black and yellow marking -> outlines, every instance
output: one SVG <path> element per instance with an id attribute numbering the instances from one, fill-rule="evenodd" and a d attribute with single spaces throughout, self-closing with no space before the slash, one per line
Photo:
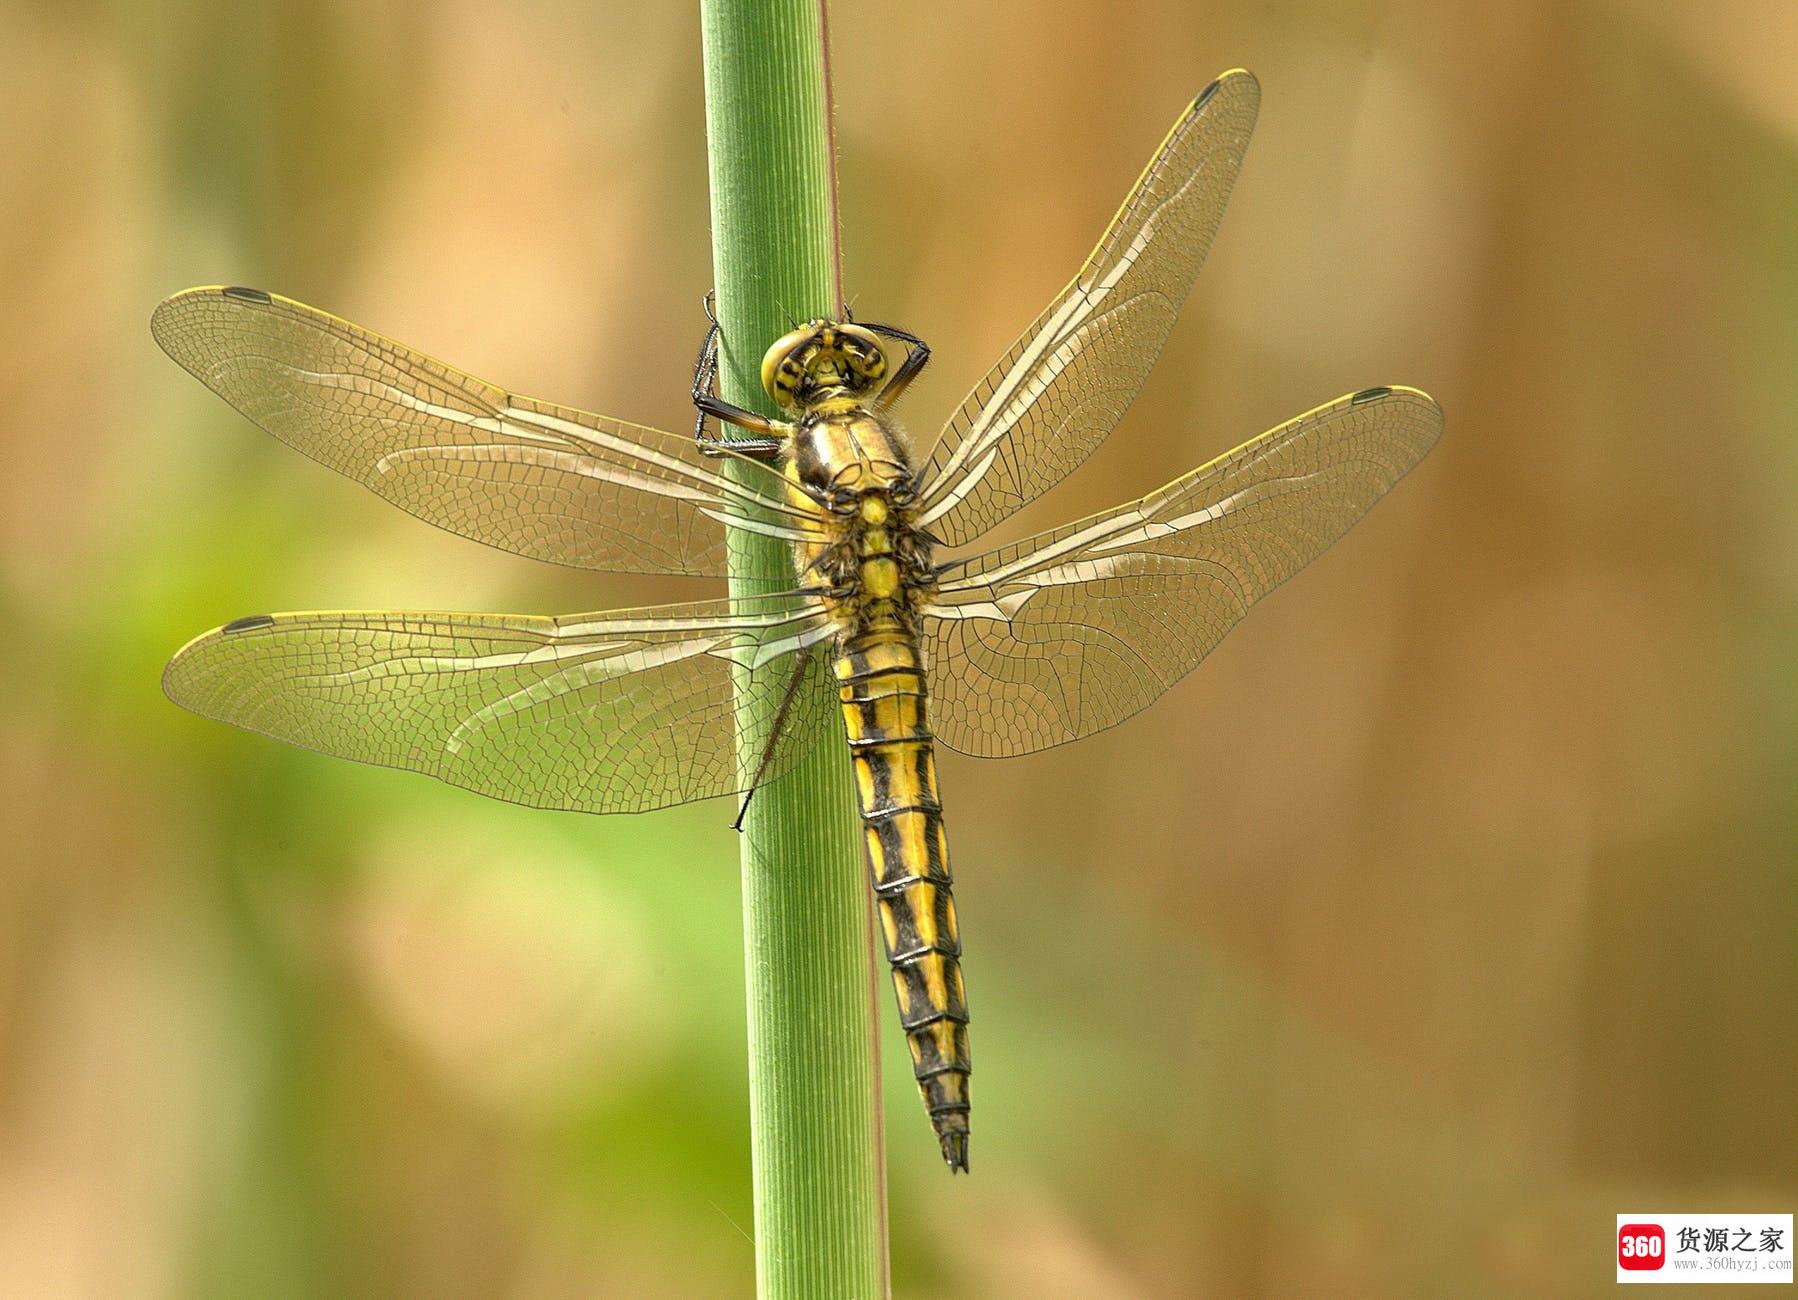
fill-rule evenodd
<path id="1" fill-rule="evenodd" d="M 916 642 L 899 602 L 877 595 L 893 562 L 880 528 L 868 528 L 861 536 L 863 603 L 855 631 L 839 642 L 835 671 L 853 765 L 873 887 L 898 1005 L 920 1091 L 950 1169 L 968 1169 L 970 1056 L 967 1007 L 949 861 L 941 814 L 923 668 Z"/>

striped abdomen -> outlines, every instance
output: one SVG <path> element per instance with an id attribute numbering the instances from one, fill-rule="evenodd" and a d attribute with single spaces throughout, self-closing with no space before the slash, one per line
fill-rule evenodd
<path id="1" fill-rule="evenodd" d="M 896 613 L 881 612 L 840 642 L 835 666 L 853 761 L 873 884 L 897 998 L 920 1092 L 951 1170 L 967 1170 L 970 1063 L 965 992 L 959 960 L 960 946 L 951 891 L 952 882 L 938 796 L 932 740 L 927 724 L 925 679 L 915 639 Z"/>

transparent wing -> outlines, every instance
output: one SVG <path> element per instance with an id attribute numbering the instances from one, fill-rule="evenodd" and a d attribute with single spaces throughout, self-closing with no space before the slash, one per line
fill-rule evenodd
<path id="1" fill-rule="evenodd" d="M 735 747 L 739 723 L 772 716 L 802 674 L 764 780 L 774 779 L 801 755 L 834 703 L 823 656 L 811 649 L 830 629 L 814 604 L 763 615 L 733 615 L 724 600 L 559 618 L 428 613 L 296 613 L 247 617 L 195 639 L 172 659 L 162 679 L 168 697 L 187 709 L 323 753 L 423 773 L 495 798 L 536 807 L 596 812 L 634 812 L 729 793 L 740 788 Z M 746 752 L 760 753 L 759 741 L 745 734 Z M 742 695 L 733 693 L 733 676 L 744 678 Z"/>
<path id="2" fill-rule="evenodd" d="M 1019 755 L 1073 740 L 1118 723 L 1150 703 L 1200 662 L 1252 605 L 1327 548 L 1428 452 L 1442 429 L 1442 412 L 1428 395 L 1410 388 L 1376 388 L 1350 395 L 1291 421 L 1129 505 L 950 566 L 924 629 L 938 739 L 957 751 L 983 757 Z"/>
<path id="3" fill-rule="evenodd" d="M 967 545 L 1058 482 L 1090 456 L 1122 416 L 1153 367 L 1208 252 L 1239 170 L 1258 111 L 1260 90 L 1252 74 L 1240 69 L 1226 73 L 1202 92 L 1175 124 L 1079 274 L 976 387 L 944 430 L 923 475 L 920 521 L 947 545 Z"/>
<path id="4" fill-rule="evenodd" d="M 778 475 L 768 474 L 766 495 L 738 485 L 706 463 L 690 439 L 514 395 L 362 328 L 287 298 L 252 289 L 210 287 L 184 291 L 157 306 L 151 332 L 170 356 L 255 423 L 286 443 L 438 527 L 508 551 L 560 564 L 614 571 L 716 575 L 725 572 L 723 522 L 784 536 L 809 531 L 806 517 L 781 504 Z"/>

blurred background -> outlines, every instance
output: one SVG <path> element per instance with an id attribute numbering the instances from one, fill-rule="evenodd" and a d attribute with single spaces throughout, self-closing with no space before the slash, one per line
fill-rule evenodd
<path id="1" fill-rule="evenodd" d="M 1260 609 L 1157 708 L 1083 744 L 1006 764 L 943 758 L 979 1050 L 974 1176 L 950 1182 L 923 1123 L 883 993 L 894 1283 L 898 1295 L 1585 1294 L 1609 1284 L 1619 1210 L 1792 1210 L 1798 1189 L 1798 690 L 1798 78 L 1798 9 L 1786 3 L 1167 3 L 1055 8 L 1017 1 L 921 11 L 842 4 L 833 18 L 849 286 L 859 309 L 928 336 L 938 359 L 905 403 L 922 441 L 1074 270 L 1183 102 L 1222 68 L 1249 65 L 1264 84 L 1262 123 L 1209 266 L 1155 376 L 1114 439 L 1018 526 L 1032 529 L 1132 497 L 1319 401 L 1378 382 L 1424 386 L 1449 412 L 1442 446 L 1351 535 Z M 310 301 L 524 392 L 678 430 L 710 267 L 698 17 L 692 4 L 5 3 L 0 6 L 0 370 L 7 724 L 0 736 L 0 1292 L 33 1296 L 746 1294 L 752 1275 L 737 844 L 723 804 L 606 820 L 521 811 L 412 776 L 321 759 L 181 713 L 158 694 L 161 663 L 194 632 L 263 608 L 403 607 L 560 612 L 709 594 L 700 584 L 562 573 L 437 533 L 256 431 L 157 352 L 146 326 L 156 300 L 191 283 L 247 282 Z"/>

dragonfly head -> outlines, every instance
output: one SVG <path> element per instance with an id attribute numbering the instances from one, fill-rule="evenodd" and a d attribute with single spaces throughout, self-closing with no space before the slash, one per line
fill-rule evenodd
<path id="1" fill-rule="evenodd" d="M 769 395 L 782 409 L 801 409 L 828 395 L 862 396 L 875 389 L 887 373 L 887 360 L 874 332 L 850 323 L 815 320 L 798 327 L 778 340 L 766 352 L 762 367 L 762 382 Z"/>

